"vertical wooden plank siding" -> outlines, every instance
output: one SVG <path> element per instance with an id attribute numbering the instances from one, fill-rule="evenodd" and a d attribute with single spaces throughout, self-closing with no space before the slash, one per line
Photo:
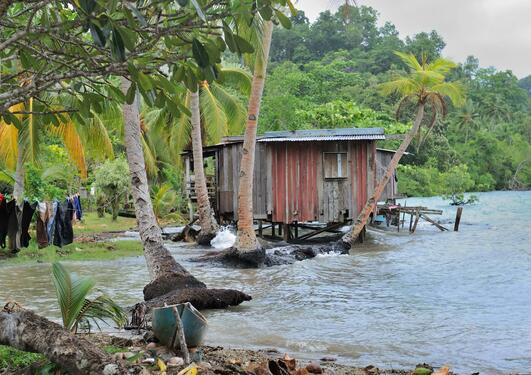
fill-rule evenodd
<path id="1" fill-rule="evenodd" d="M 290 223 L 294 221 L 309 221 L 318 220 L 319 211 L 317 183 L 321 181 L 317 178 L 317 170 L 321 164 L 317 162 L 320 152 L 319 147 L 309 142 L 287 142 L 276 144 L 270 144 L 272 176 L 272 200 L 273 204 L 272 217 L 274 222 Z"/>
<path id="2" fill-rule="evenodd" d="M 352 141 L 349 146 L 351 156 L 352 154 L 351 167 L 351 194 L 353 202 L 349 214 L 350 218 L 355 218 L 362 209 L 367 199 L 367 195 L 368 191 L 367 186 L 368 180 L 367 175 L 369 167 L 367 157 L 367 142 L 360 142 Z"/>
<path id="3" fill-rule="evenodd" d="M 279 142 L 257 143 L 255 165 L 253 199 L 255 219 L 266 219 L 269 213 L 273 221 L 281 223 L 304 222 L 318 220 L 322 222 L 340 221 L 348 209 L 348 218 L 355 218 L 363 207 L 369 194 L 371 194 L 379 177 L 380 153 L 376 151 L 375 142 L 366 141 L 312 142 Z M 237 220 L 238 186 L 242 143 L 233 143 L 220 148 L 218 153 L 219 213 Z M 324 152 L 346 153 L 346 178 L 324 178 Z"/>

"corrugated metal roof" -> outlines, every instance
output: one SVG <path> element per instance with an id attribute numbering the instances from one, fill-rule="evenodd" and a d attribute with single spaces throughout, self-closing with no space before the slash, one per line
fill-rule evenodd
<path id="1" fill-rule="evenodd" d="M 295 141 L 323 141 L 346 140 L 376 140 L 385 139 L 384 131 L 383 128 L 345 128 L 341 129 L 325 129 L 309 130 L 283 131 L 267 132 L 257 140 L 260 142 L 272 142 Z"/>
<path id="2" fill-rule="evenodd" d="M 263 138 L 258 140 L 258 142 L 293 142 L 316 141 L 326 141 L 349 140 L 384 140 L 386 136 L 382 135 L 361 135 L 357 136 L 325 136 L 303 137 L 277 138 Z"/>

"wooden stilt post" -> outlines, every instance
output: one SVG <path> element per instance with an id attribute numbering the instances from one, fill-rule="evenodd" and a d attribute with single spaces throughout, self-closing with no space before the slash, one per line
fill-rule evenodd
<path id="1" fill-rule="evenodd" d="M 284 241 L 288 242 L 290 238 L 290 225 L 288 224 L 283 224 L 283 237 Z"/>
<path id="2" fill-rule="evenodd" d="M 283 224 L 281 224 L 279 223 L 278 231 L 278 235 L 281 236 L 282 236 L 282 234 Z"/>
<path id="3" fill-rule="evenodd" d="M 173 311 L 176 321 L 176 331 L 174 337 L 173 343 L 172 344 L 172 348 L 174 348 L 178 340 L 179 341 L 181 354 L 182 354 L 184 362 L 187 366 L 190 362 L 190 357 L 188 349 L 186 343 L 185 338 L 184 331 L 181 318 L 179 313 L 176 307 L 174 305 Z"/>
<path id="4" fill-rule="evenodd" d="M 463 209 L 462 205 L 461 207 L 460 205 L 457 210 L 455 222 L 454 227 L 454 231 L 456 231 L 457 232 L 459 228 L 461 217 Z"/>
<path id="5" fill-rule="evenodd" d="M 262 220 L 258 220 L 258 233 L 259 237 L 263 237 L 263 224 Z"/>
<path id="6" fill-rule="evenodd" d="M 400 232 L 400 226 L 401 222 L 400 217 L 400 209 L 398 209 L 397 220 L 397 232 Z"/>
<path id="7" fill-rule="evenodd" d="M 417 208 L 416 211 L 416 215 L 412 230 L 411 229 L 411 233 L 414 233 L 416 229 L 420 216 L 419 208 Z"/>
<path id="8" fill-rule="evenodd" d="M 411 234 L 413 219 L 413 213 L 410 213 L 410 218 L 409 227 L 409 231 Z"/>
<path id="9" fill-rule="evenodd" d="M 298 222 L 295 222 L 294 225 L 294 238 L 297 239 L 298 237 Z"/>
<path id="10" fill-rule="evenodd" d="M 271 224 L 271 233 L 272 237 L 275 237 L 275 224 L 273 221 Z"/>

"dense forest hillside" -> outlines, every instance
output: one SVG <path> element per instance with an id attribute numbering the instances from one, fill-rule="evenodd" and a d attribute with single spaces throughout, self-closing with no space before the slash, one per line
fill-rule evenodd
<path id="1" fill-rule="evenodd" d="M 260 131 L 308 128 L 384 126 L 388 134 L 405 133 L 410 125 L 414 109 L 402 111 L 411 115 L 395 120 L 398 97 L 385 97 L 380 94 L 379 84 L 387 81 L 406 69 L 393 51 L 410 52 L 429 61 L 444 55 L 445 41 L 436 31 L 423 32 L 404 40 L 399 37 L 397 28 L 389 22 L 378 27 L 378 12 L 370 6 L 339 8 L 336 13 L 325 11 L 313 22 L 309 22 L 302 11 L 292 19 L 293 27 L 289 30 L 278 27 L 274 32 L 271 53 L 271 62 L 263 103 Z M 451 73 L 451 79 L 460 81 L 465 86 L 466 104 L 460 108 L 449 107 L 448 116 L 437 124 L 422 147 L 414 143 L 408 151 L 412 154 L 403 159 L 399 172 L 400 188 L 406 195 L 434 195 L 448 193 L 456 182 L 467 191 L 483 191 L 497 189 L 528 189 L 531 185 L 531 76 L 520 81 L 511 72 L 482 67 L 477 58 L 470 56 Z"/>

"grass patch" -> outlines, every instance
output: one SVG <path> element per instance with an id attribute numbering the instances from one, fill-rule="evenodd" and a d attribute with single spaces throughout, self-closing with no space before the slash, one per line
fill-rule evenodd
<path id="1" fill-rule="evenodd" d="M 50 246 L 43 249 L 38 249 L 36 243 L 32 240 L 29 247 L 21 250 L 16 257 L 8 258 L 4 261 L 13 264 L 23 263 L 35 261 L 52 263 L 51 262 L 67 260 L 111 260 L 127 256 L 135 256 L 142 255 L 142 245 L 139 241 L 131 240 L 124 240 L 109 242 L 75 243 L 59 248 L 54 246 Z"/>
<path id="2" fill-rule="evenodd" d="M 104 351 L 109 354 L 113 354 L 122 352 L 126 352 L 128 351 L 127 348 L 117 346 L 113 345 L 107 345 L 103 347 L 103 349 Z"/>
<path id="3" fill-rule="evenodd" d="M 116 221 L 113 221 L 111 215 L 106 215 L 102 218 L 98 217 L 97 212 L 86 212 L 83 217 L 83 221 L 77 223 L 74 227 L 74 232 L 76 236 L 87 234 L 92 234 L 105 232 L 126 231 L 137 227 L 136 218 L 118 217 Z"/>
<path id="4" fill-rule="evenodd" d="M 46 359 L 43 355 L 35 353 L 30 353 L 21 351 L 8 346 L 0 345 L 0 369 L 18 369 L 27 367 L 36 362 L 46 361 Z"/>

